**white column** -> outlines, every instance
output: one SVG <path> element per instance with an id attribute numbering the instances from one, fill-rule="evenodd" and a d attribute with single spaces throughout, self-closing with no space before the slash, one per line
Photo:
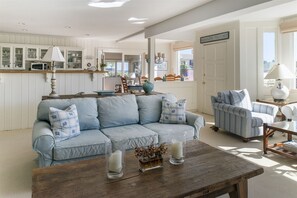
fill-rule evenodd
<path id="1" fill-rule="evenodd" d="M 148 79 L 150 82 L 154 82 L 154 67 L 155 51 L 155 38 L 148 38 L 148 56 L 149 60 L 148 67 Z"/>

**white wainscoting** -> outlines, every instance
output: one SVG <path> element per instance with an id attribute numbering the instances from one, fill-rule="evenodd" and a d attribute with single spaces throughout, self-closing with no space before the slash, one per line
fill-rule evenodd
<path id="1" fill-rule="evenodd" d="M 41 100 L 42 96 L 49 94 L 51 90 L 50 83 L 51 74 L 46 82 L 46 74 L 26 73 L 0 73 L 0 131 L 9 130 L 31 128 L 36 118 L 37 108 L 38 105 Z M 102 84 L 103 75 L 95 73 L 92 81 L 91 74 L 81 73 L 56 73 L 57 83 L 57 93 L 62 95 L 65 94 L 75 94 L 79 92 L 91 93 L 96 90 L 102 90 L 103 85 Z"/>
<path id="2" fill-rule="evenodd" d="M 154 82 L 154 91 L 165 93 L 172 93 L 179 99 L 186 99 L 186 106 L 187 110 L 197 111 L 197 82 L 195 81 L 168 81 L 164 82 Z"/>

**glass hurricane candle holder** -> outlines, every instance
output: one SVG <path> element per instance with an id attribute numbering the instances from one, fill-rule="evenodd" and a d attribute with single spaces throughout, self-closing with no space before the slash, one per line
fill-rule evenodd
<path id="1" fill-rule="evenodd" d="M 179 165 L 184 163 L 185 159 L 185 151 L 186 137 L 186 133 L 173 133 L 171 137 L 170 154 L 170 158 L 169 160 L 171 164 L 175 165 Z"/>
<path id="2" fill-rule="evenodd" d="M 112 146 L 110 142 L 106 142 L 105 145 L 105 151 L 106 165 L 106 169 L 107 177 L 110 179 L 116 179 L 122 177 L 124 173 L 124 162 L 125 148 L 122 146 L 121 148 L 117 149 L 114 151 L 112 150 Z"/>

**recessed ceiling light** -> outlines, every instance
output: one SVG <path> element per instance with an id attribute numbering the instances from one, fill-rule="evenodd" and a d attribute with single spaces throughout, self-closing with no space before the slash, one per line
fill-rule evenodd
<path id="1" fill-rule="evenodd" d="M 87 4 L 92 7 L 106 8 L 110 8 L 119 7 L 124 6 L 122 5 L 130 0 L 93 0 Z"/>
<path id="2" fill-rule="evenodd" d="M 130 21 L 145 21 L 149 19 L 147 18 L 141 18 L 131 17 L 127 20 Z"/>
<path id="3" fill-rule="evenodd" d="M 24 26 L 27 25 L 23 22 L 18 22 L 19 25 L 22 25 Z"/>
<path id="4" fill-rule="evenodd" d="M 132 24 L 144 24 L 146 22 L 144 21 L 136 21 L 134 22 L 130 23 Z"/>

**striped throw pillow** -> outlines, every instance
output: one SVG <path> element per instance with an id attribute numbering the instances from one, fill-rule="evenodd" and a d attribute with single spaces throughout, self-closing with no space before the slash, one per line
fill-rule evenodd
<path id="1" fill-rule="evenodd" d="M 252 111 L 252 105 L 248 91 L 245 89 L 243 90 L 233 90 L 229 91 L 230 93 L 230 99 L 231 105 L 238 106 L 236 107 L 241 107 Z"/>

